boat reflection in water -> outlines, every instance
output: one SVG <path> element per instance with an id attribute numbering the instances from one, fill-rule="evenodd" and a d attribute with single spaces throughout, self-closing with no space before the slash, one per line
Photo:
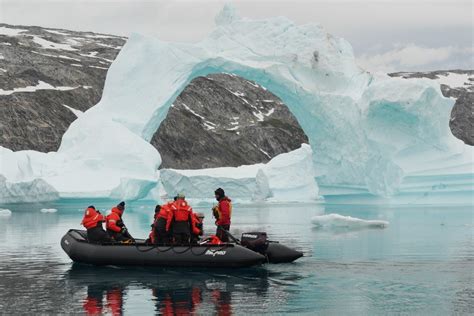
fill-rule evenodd
<path id="1" fill-rule="evenodd" d="M 277 305 L 285 300 L 285 293 L 280 293 L 275 286 L 269 291 L 270 282 L 272 273 L 263 268 L 254 268 L 233 270 L 225 269 L 212 270 L 208 269 L 121 268 L 115 267 L 101 267 L 77 264 L 73 264 L 64 276 L 68 289 L 76 299 L 80 299 L 85 313 L 91 315 L 104 314 L 120 315 L 127 311 L 127 306 L 135 312 L 152 312 L 167 315 L 186 315 L 192 313 L 208 313 L 222 315 L 230 315 L 234 312 L 240 313 L 251 312 L 264 304 Z M 233 301 L 238 307 L 238 311 L 233 310 Z M 137 298 L 134 305 L 134 298 Z"/>

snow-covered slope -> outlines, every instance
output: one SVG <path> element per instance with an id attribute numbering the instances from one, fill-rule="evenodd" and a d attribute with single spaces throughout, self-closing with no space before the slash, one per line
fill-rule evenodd
<path id="1" fill-rule="evenodd" d="M 442 96 L 439 85 L 429 80 L 407 80 L 385 76 L 374 76 L 360 69 L 355 63 L 351 46 L 345 41 L 327 34 L 322 27 L 312 24 L 299 26 L 283 17 L 261 20 L 241 19 L 227 5 L 216 19 L 217 26 L 207 39 L 195 44 L 172 43 L 136 35 L 131 37 L 109 70 L 101 102 L 74 121 L 63 137 L 59 151 L 46 158 L 21 152 L 14 153 L 14 162 L 26 156 L 34 176 L 42 178 L 60 192 L 81 193 L 111 192 L 125 181 L 130 181 L 139 186 L 129 197 L 142 197 L 158 178 L 155 172 L 160 163 L 160 155 L 148 142 L 164 118 L 175 98 L 193 78 L 210 73 L 234 73 L 259 84 L 276 94 L 291 110 L 307 135 L 311 145 L 317 180 L 323 195 L 338 194 L 369 193 L 381 196 L 390 196 L 408 189 L 419 192 L 431 191 L 435 186 L 445 191 L 472 194 L 472 149 L 454 137 L 449 130 L 449 114 L 454 102 Z M 2 175 L 10 166 L 2 166 Z M 21 174 L 9 175 L 21 180 Z M 285 185 L 290 188 L 291 179 Z"/>

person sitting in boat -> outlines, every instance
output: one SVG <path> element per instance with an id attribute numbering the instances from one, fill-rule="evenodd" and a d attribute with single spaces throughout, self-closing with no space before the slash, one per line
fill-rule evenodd
<path id="1" fill-rule="evenodd" d="M 213 207 L 213 215 L 216 219 L 215 223 L 217 227 L 216 235 L 220 240 L 224 242 L 228 242 L 229 240 L 227 232 L 229 231 L 231 223 L 232 206 L 231 201 L 225 194 L 224 190 L 221 188 L 215 189 L 215 197 L 219 204 Z"/>
<path id="2" fill-rule="evenodd" d="M 191 242 L 194 243 L 198 243 L 200 239 L 200 238 L 203 234 L 203 224 L 204 214 L 202 213 L 193 213 L 192 218 L 192 227 Z"/>
<path id="3" fill-rule="evenodd" d="M 170 232 L 171 225 L 173 225 L 173 232 L 172 230 L 173 238 L 175 243 L 181 245 L 188 244 L 190 243 L 191 227 L 192 216 L 193 212 L 191 206 L 187 202 L 183 193 L 177 195 L 176 200 L 171 206 L 171 215 L 167 221 L 166 231 Z"/>
<path id="4" fill-rule="evenodd" d="M 90 243 L 97 243 L 110 242 L 111 238 L 103 228 L 103 222 L 105 221 L 105 217 L 92 205 L 87 207 L 85 211 L 83 219 L 81 223 L 87 230 L 87 237 Z"/>
<path id="5" fill-rule="evenodd" d="M 106 218 L 106 223 L 107 231 L 111 237 L 115 241 L 134 241 L 133 237 L 131 236 L 123 222 L 122 217 L 123 213 L 125 209 L 125 202 L 121 201 L 117 206 L 112 208 L 111 212 Z"/>
<path id="6" fill-rule="evenodd" d="M 161 206 L 159 205 L 156 206 L 155 211 L 154 222 L 152 226 L 153 227 L 151 235 L 151 242 L 155 244 L 170 244 L 172 237 L 172 228 L 171 226 L 168 232 L 166 228 L 169 219 L 172 215 L 172 211 L 171 207 L 174 202 L 169 202 L 166 204 Z"/>

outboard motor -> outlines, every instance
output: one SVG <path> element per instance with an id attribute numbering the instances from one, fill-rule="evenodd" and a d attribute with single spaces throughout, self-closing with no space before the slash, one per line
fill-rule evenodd
<path id="1" fill-rule="evenodd" d="M 243 233 L 241 237 L 241 245 L 251 250 L 259 253 L 265 256 L 269 263 L 289 263 L 303 256 L 302 252 L 295 250 L 279 243 L 275 241 L 268 241 L 266 232 L 251 232 L 247 233 Z"/>
<path id="2" fill-rule="evenodd" d="M 266 232 L 251 232 L 247 233 L 243 233 L 241 237 L 241 245 L 248 248 L 249 249 L 262 254 L 265 254 L 266 251 L 268 246 L 267 236 Z"/>

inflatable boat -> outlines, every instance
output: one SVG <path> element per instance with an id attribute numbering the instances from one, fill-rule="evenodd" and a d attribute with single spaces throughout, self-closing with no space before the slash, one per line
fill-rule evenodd
<path id="1" fill-rule="evenodd" d="M 185 246 L 160 246 L 147 244 L 144 240 L 137 240 L 133 243 L 113 243 L 97 244 L 89 243 L 87 239 L 87 232 L 83 230 L 69 230 L 61 240 L 61 247 L 74 262 L 98 265 L 136 266 L 185 267 L 212 267 L 233 268 L 248 267 L 262 264 L 268 262 L 274 263 L 291 262 L 302 256 L 302 253 L 275 242 L 268 242 L 262 246 L 261 239 L 249 244 L 243 237 L 242 244 L 232 243 L 226 243 L 218 245 L 206 244 L 200 244 Z M 249 233 L 250 237 L 256 234 Z"/>

